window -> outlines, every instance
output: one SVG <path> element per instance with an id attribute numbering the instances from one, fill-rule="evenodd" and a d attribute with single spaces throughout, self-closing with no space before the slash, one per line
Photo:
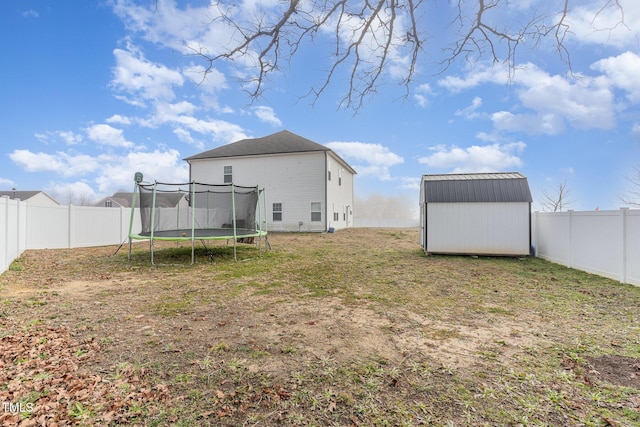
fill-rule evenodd
<path id="1" fill-rule="evenodd" d="M 339 180 L 338 183 L 340 187 L 342 182 L 341 177 L 339 177 Z"/>
<path id="2" fill-rule="evenodd" d="M 282 203 L 273 203 L 273 221 L 282 221 Z"/>
<path id="3" fill-rule="evenodd" d="M 338 221 L 339 219 L 339 214 L 336 212 L 335 211 L 333 216 L 334 221 Z"/>
<path id="4" fill-rule="evenodd" d="M 328 181 L 331 181 L 331 171 L 329 171 L 331 170 L 327 171 L 328 177 Z"/>
<path id="5" fill-rule="evenodd" d="M 105 207 L 112 207 L 112 201 L 110 200 L 106 201 L 105 202 Z"/>
<path id="6" fill-rule="evenodd" d="M 311 221 L 322 221 L 321 204 L 320 202 L 312 202 L 311 205 Z"/>
<path id="7" fill-rule="evenodd" d="M 232 171 L 232 166 L 224 166 L 224 172 L 223 170 L 224 176 L 223 182 L 226 183 L 231 183 L 233 182 Z"/>

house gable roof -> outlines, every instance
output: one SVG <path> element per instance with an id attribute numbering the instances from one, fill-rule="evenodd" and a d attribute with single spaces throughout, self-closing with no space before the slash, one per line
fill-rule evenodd
<path id="1" fill-rule="evenodd" d="M 245 139 L 215 148 L 186 158 L 186 161 L 215 158 L 235 157 L 294 153 L 315 152 L 329 152 L 348 168 L 351 173 L 357 173 L 344 160 L 329 148 L 286 130 L 279 132 L 259 138 L 255 138 Z"/>
<path id="2" fill-rule="evenodd" d="M 105 198 L 95 203 L 95 206 L 105 206 L 105 201 L 113 201 L 119 206 L 127 208 L 131 207 L 134 193 L 132 192 L 117 192 L 110 196 Z M 175 193 L 157 192 L 157 202 L 158 206 L 169 207 L 176 207 L 185 196 L 185 192 Z M 136 198 L 136 203 L 135 207 L 140 207 L 140 194 Z"/>
<path id="3" fill-rule="evenodd" d="M 58 201 L 57 201 L 46 193 L 42 191 L 17 191 L 10 190 L 12 191 L 0 191 L 0 197 L 7 196 L 11 199 L 19 199 L 23 201 L 26 201 L 37 195 L 42 194 L 48 198 L 54 203 L 58 204 Z"/>
<path id="4" fill-rule="evenodd" d="M 532 198 L 526 177 L 517 172 L 508 172 L 506 173 L 488 173 L 423 175 L 424 190 L 424 196 L 426 203 L 485 202 L 532 202 Z"/>

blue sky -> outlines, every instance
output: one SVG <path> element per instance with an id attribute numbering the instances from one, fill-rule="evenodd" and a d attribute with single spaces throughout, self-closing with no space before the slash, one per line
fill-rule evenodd
<path id="1" fill-rule="evenodd" d="M 252 102 L 235 79 L 242 71 L 242 64 L 221 64 L 202 81 L 202 62 L 190 55 L 186 45 L 212 47 L 223 40 L 221 30 L 208 22 L 212 12 L 206 1 L 157 1 L 146 0 L 80 1 L 7 0 L 0 2 L 0 32 L 3 42 L 2 77 L 0 81 L 1 134 L 0 155 L 0 190 L 44 190 L 62 202 L 99 199 L 116 191 L 132 191 L 134 171 L 143 171 L 147 180 L 178 182 L 189 180 L 185 157 L 247 137 L 259 137 L 286 129 L 334 149 L 358 171 L 354 188 L 362 200 L 376 194 L 389 198 L 401 196 L 417 205 L 420 176 L 426 173 L 519 171 L 528 177 L 537 208 L 541 193 L 565 182 L 570 192 L 570 208 L 578 210 L 617 209 L 634 165 L 640 163 L 640 2 L 623 0 L 625 25 L 611 31 L 598 31 L 619 19 L 608 9 L 592 22 L 593 13 L 604 1 L 582 1 L 569 15 L 572 31 L 566 39 L 572 55 L 572 74 L 550 45 L 542 43 L 534 48 L 522 47 L 511 80 L 506 66 L 481 60 L 458 61 L 443 72 L 436 64 L 442 40 L 434 36 L 406 98 L 391 69 L 386 72 L 384 83 L 359 112 L 337 108 L 345 88 L 342 74 L 317 102 L 305 96 L 311 86 L 321 83 L 328 65 L 327 49 L 320 34 L 314 44 L 305 46 L 281 73 L 272 77 L 262 98 Z M 442 34 L 437 24 L 449 21 L 451 11 L 446 1 L 426 13 L 430 34 Z M 260 3 L 265 7 L 279 2 L 248 0 L 240 6 L 246 13 Z M 537 2 L 521 1 L 517 13 L 529 14 Z M 398 57 L 394 66 L 402 67 L 402 57 Z"/>

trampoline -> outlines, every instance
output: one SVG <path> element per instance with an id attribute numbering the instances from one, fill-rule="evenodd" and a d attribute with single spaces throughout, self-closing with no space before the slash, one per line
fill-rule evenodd
<path id="1" fill-rule="evenodd" d="M 136 173 L 132 206 L 139 206 L 141 228 L 139 232 L 133 232 L 136 209 L 132 209 L 129 230 L 129 261 L 131 257 L 131 249 L 133 240 L 149 240 L 151 263 L 155 265 L 154 252 L 154 241 L 191 241 L 191 265 L 195 260 L 195 241 L 222 240 L 233 241 L 234 260 L 237 261 L 237 242 L 257 241 L 260 256 L 262 252 L 262 239 L 266 249 L 269 244 L 267 238 L 265 203 L 264 189 L 228 184 L 209 184 L 192 181 L 187 183 L 143 183 L 142 173 Z"/>

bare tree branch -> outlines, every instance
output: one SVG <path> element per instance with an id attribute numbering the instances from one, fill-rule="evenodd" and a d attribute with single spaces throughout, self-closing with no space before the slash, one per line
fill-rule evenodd
<path id="1" fill-rule="evenodd" d="M 640 207 L 640 163 L 633 166 L 633 175 L 625 177 L 630 186 L 619 199 L 626 205 L 636 207 Z"/>
<path id="2" fill-rule="evenodd" d="M 570 192 L 567 186 L 566 182 L 561 183 L 555 188 L 551 190 L 543 190 L 540 202 L 541 207 L 543 211 L 557 212 L 561 212 L 570 206 L 571 202 L 569 199 Z"/>
<path id="3" fill-rule="evenodd" d="M 432 13 L 432 8 L 443 4 L 448 8 L 450 4 L 441 0 L 364 0 L 360 2 L 349 2 L 345 0 L 295 0 L 281 1 L 279 8 L 264 6 L 249 17 L 227 0 L 217 0 L 211 5 L 214 16 L 209 25 L 224 25 L 229 41 L 216 48 L 206 47 L 190 47 L 194 55 L 205 61 L 205 76 L 222 62 L 234 63 L 244 69 L 244 77 L 239 78 L 244 88 L 252 99 L 258 99 L 268 85 L 269 77 L 281 69 L 281 61 L 290 62 L 302 45 L 319 41 L 332 44 L 333 57 L 328 58 L 328 66 L 319 85 L 311 87 L 307 95 L 313 98 L 313 104 L 324 94 L 329 86 L 344 78 L 346 88 L 339 102 L 340 108 L 350 108 L 357 111 L 363 107 L 365 99 L 376 92 L 380 84 L 387 79 L 395 80 L 406 88 L 405 96 L 410 93 L 410 87 L 428 54 L 433 57 L 440 47 L 435 44 L 429 45 L 426 25 L 422 18 Z M 448 28 L 455 30 L 450 42 L 441 49 L 445 57 L 438 61 L 444 70 L 460 58 L 470 61 L 488 59 L 495 63 L 506 63 L 511 74 L 517 66 L 516 56 L 524 44 L 533 49 L 544 41 L 552 42 L 561 58 L 571 67 L 570 53 L 566 43 L 570 30 L 568 18 L 571 11 L 572 0 L 564 0 L 557 10 L 536 9 L 521 22 L 510 15 L 519 11 L 509 0 L 456 0 L 453 4 L 454 16 Z M 598 29 L 612 31 L 624 24 L 624 12 L 618 0 L 599 0 L 602 4 L 593 16 L 592 27 L 600 16 L 614 9 L 619 15 L 619 21 L 610 28 Z"/>

